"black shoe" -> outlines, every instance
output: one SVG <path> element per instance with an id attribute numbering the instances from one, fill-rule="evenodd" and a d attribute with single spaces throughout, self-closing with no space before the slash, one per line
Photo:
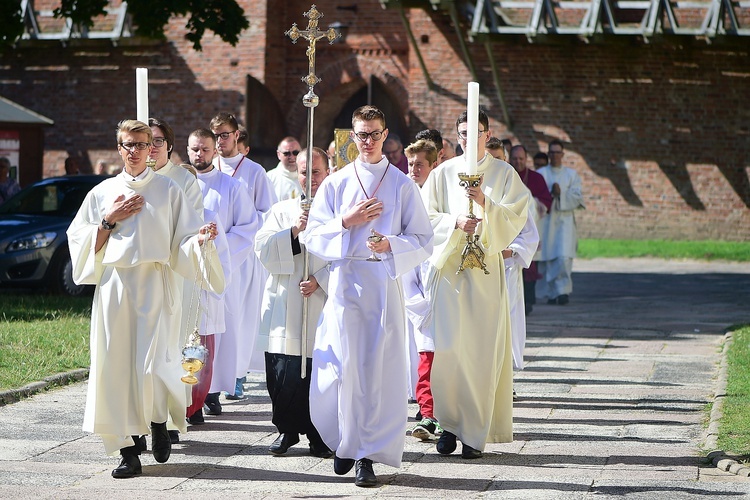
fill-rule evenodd
<path id="1" fill-rule="evenodd" d="M 361 487 L 372 487 L 377 485 L 377 479 L 373 471 L 372 460 L 364 458 L 356 461 L 356 466 L 355 485 Z"/>
<path id="2" fill-rule="evenodd" d="M 315 457 L 327 459 L 334 455 L 333 453 L 321 439 L 320 441 L 314 440 L 310 440 L 309 445 L 310 454 Z"/>
<path id="3" fill-rule="evenodd" d="M 220 392 L 208 394 L 205 401 L 205 405 L 204 410 L 206 415 L 218 416 L 222 414 L 222 407 L 219 401 Z"/>
<path id="4" fill-rule="evenodd" d="M 529 304 L 526 304 L 525 307 L 525 316 L 528 316 L 533 310 L 533 306 Z"/>
<path id="5" fill-rule="evenodd" d="M 461 456 L 465 459 L 477 459 L 483 457 L 483 452 L 479 450 L 475 449 L 464 443 L 462 445 L 462 451 Z"/>
<path id="6" fill-rule="evenodd" d="M 419 409 L 415 415 L 415 420 L 417 421 L 421 421 L 423 418 L 420 410 Z"/>
<path id="7" fill-rule="evenodd" d="M 111 474 L 113 478 L 130 478 L 142 474 L 142 467 L 138 455 L 124 454 L 126 455 L 122 455 L 121 461 L 118 467 L 113 470 Z"/>
<path id="8" fill-rule="evenodd" d="M 287 452 L 289 448 L 299 442 L 299 435 L 296 433 L 281 433 L 278 437 L 269 447 L 269 452 L 276 455 L 281 455 Z"/>
<path id="9" fill-rule="evenodd" d="M 557 302 L 557 298 L 551 298 L 553 299 L 549 299 L 547 302 L 548 305 L 555 305 L 559 302 Z"/>
<path id="10" fill-rule="evenodd" d="M 569 302 L 569 297 L 567 294 L 563 294 L 557 297 L 557 304 L 560 305 L 567 305 Z"/>
<path id="11" fill-rule="evenodd" d="M 167 462 L 171 454 L 171 440 L 165 423 L 158 423 L 151 422 L 152 440 L 152 453 L 155 460 L 160 463 L 163 463 Z"/>
<path id="12" fill-rule="evenodd" d="M 169 430 L 168 432 L 171 444 L 178 444 L 180 441 L 179 431 L 177 430 Z"/>
<path id="13" fill-rule="evenodd" d="M 457 449 L 456 435 L 444 430 L 443 434 L 442 434 L 437 443 L 436 447 L 438 452 L 445 455 L 453 453 Z"/>
<path id="14" fill-rule="evenodd" d="M 194 414 L 190 416 L 185 420 L 192 425 L 201 425 L 205 423 L 205 421 L 202 408 L 199 408 Z"/>
<path id="15" fill-rule="evenodd" d="M 338 475 L 342 475 L 346 474 L 354 467 L 355 463 L 355 459 L 347 459 L 339 458 L 338 456 L 334 456 L 334 472 Z"/>
<path id="16" fill-rule="evenodd" d="M 147 446 L 146 435 L 140 436 L 132 436 L 135 444 L 134 447 L 135 454 L 137 455 L 147 450 Z"/>

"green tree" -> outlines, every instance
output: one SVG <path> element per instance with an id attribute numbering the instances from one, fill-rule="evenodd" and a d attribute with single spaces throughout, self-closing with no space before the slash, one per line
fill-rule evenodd
<path id="1" fill-rule="evenodd" d="M 128 0 L 128 13 L 131 15 L 136 35 L 157 39 L 165 39 L 164 28 L 172 16 L 184 16 L 188 18 L 186 25 L 188 32 L 186 36 L 196 50 L 202 50 L 201 41 L 207 30 L 211 31 L 220 37 L 223 41 L 232 45 L 236 45 L 243 30 L 249 27 L 249 23 L 242 8 L 237 4 L 236 0 Z M 93 27 L 93 18 L 104 13 L 109 0 L 62 0 L 60 6 L 53 11 L 56 17 L 70 18 L 74 26 L 85 27 Z M 0 4 L 0 18 L 4 20 L 0 25 L 0 45 L 7 46 L 12 45 L 22 35 L 24 28 L 23 20 L 21 16 L 21 0 L 3 0 Z"/>

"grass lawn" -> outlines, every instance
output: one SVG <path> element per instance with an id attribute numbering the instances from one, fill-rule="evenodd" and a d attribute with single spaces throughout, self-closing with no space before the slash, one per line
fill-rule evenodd
<path id="1" fill-rule="evenodd" d="M 91 310 L 91 297 L 73 298 L 53 296 L 43 294 L 15 293 L 11 291 L 3 291 L 3 311 L 0 317 L 0 390 L 19 388 L 29 383 L 41 380 L 48 376 L 78 368 L 85 368 L 89 366 L 89 325 Z"/>
<path id="2" fill-rule="evenodd" d="M 750 243 L 744 242 L 702 241 L 635 240 L 634 240 L 579 239 L 578 257 L 583 258 L 610 257 L 650 257 L 670 259 L 725 260 L 743 262 L 750 262 Z"/>
<path id="3" fill-rule="evenodd" d="M 720 448 L 726 452 L 739 457 L 750 458 L 750 326 L 745 326 L 733 332 L 733 341 L 728 351 L 728 374 L 726 394 L 722 409 L 722 415 L 719 426 L 718 444 Z"/>

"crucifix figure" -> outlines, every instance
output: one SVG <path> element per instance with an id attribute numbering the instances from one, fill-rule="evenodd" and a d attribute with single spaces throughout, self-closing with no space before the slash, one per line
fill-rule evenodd
<path id="1" fill-rule="evenodd" d="M 333 43 L 340 35 L 333 27 L 324 32 L 318 29 L 319 19 L 324 16 L 313 4 L 308 12 L 303 15 L 308 18 L 308 25 L 306 30 L 300 30 L 294 22 L 292 28 L 285 33 L 295 44 L 300 37 L 307 40 L 309 44 L 306 54 L 309 61 L 309 73 L 301 79 L 309 86 L 310 90 L 321 80 L 315 74 L 315 64 L 316 42 L 320 39 L 324 37 L 328 39 L 329 43 Z"/>

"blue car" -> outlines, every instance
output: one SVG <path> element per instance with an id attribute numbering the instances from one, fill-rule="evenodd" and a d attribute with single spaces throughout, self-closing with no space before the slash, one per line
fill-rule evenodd
<path id="1" fill-rule="evenodd" d="M 91 291 L 94 287 L 75 284 L 72 279 L 72 266 L 69 252 L 66 232 L 87 193 L 107 177 L 96 175 L 80 175 L 44 179 L 25 188 L 0 206 L 0 287 L 43 287 L 55 293 L 78 296 Z"/>

